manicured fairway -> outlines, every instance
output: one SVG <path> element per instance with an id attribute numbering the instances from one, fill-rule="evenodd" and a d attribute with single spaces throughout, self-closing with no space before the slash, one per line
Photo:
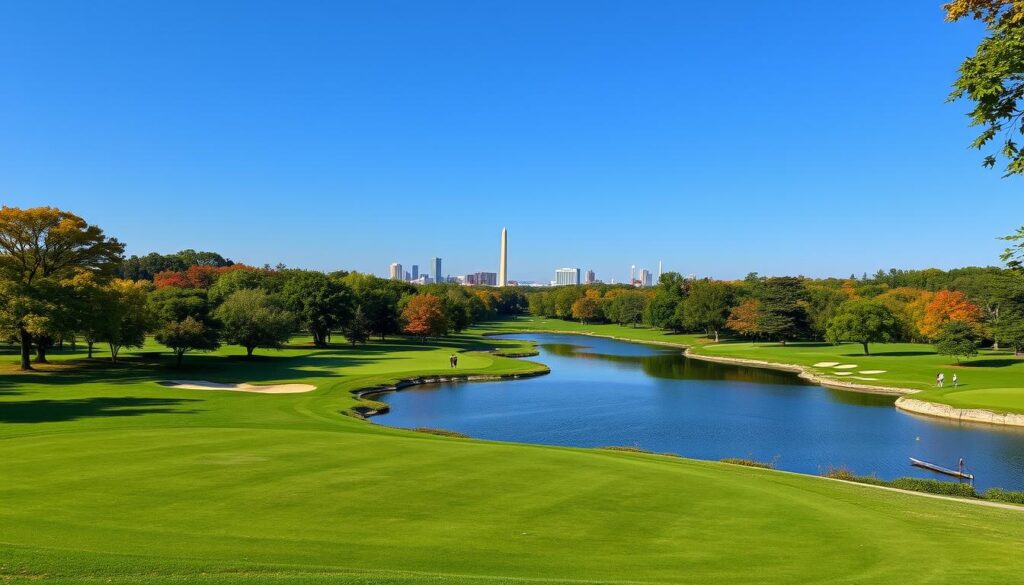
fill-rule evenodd
<path id="1" fill-rule="evenodd" d="M 870 344 L 871 355 L 865 356 L 860 344 L 790 343 L 783 345 L 771 342 L 757 343 L 730 340 L 715 344 L 702 336 L 669 334 L 661 330 L 610 325 L 586 325 L 553 319 L 526 318 L 488 326 L 505 331 L 521 330 L 585 332 L 628 339 L 688 345 L 694 352 L 708 355 L 800 365 L 815 373 L 840 381 L 921 390 L 914 398 L 944 403 L 960 408 L 979 408 L 1005 412 L 1024 412 L 1024 358 L 1016 357 L 1009 351 L 981 350 L 978 356 L 956 363 L 953 358 L 936 354 L 931 345 L 906 343 Z M 935 377 L 940 371 L 946 374 L 946 388 L 935 389 Z M 960 377 L 960 388 L 953 390 L 951 379 L 954 372 Z M 829 363 L 839 366 L 814 366 Z"/>
<path id="2" fill-rule="evenodd" d="M 938 500 L 821 479 L 721 464 L 631 453 L 495 443 L 392 430 L 342 414 L 355 404 L 349 390 L 402 377 L 449 371 L 447 357 L 453 349 L 518 349 L 513 343 L 466 334 L 435 344 L 404 341 L 317 350 L 298 346 L 251 362 L 230 357 L 237 347 L 206 356 L 187 356 L 185 373 L 168 367 L 169 359 L 141 358 L 118 366 L 69 364 L 31 375 L 0 370 L 0 578 L 13 582 L 156 583 L 410 583 L 591 581 L 651 583 L 817 582 L 822 583 L 917 582 L 1006 583 L 1024 572 L 1024 512 Z M 265 394 L 173 389 L 155 383 L 170 377 L 235 382 L 303 382 L 318 386 L 308 394 Z M 459 372 L 491 373 L 535 370 L 529 362 L 468 351 L 460 353 Z"/>

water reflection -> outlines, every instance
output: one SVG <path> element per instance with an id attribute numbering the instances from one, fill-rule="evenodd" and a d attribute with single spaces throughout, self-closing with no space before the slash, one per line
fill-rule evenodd
<path id="1" fill-rule="evenodd" d="M 892 407 L 895 397 L 825 389 L 805 382 L 792 373 L 686 359 L 679 350 L 579 336 L 533 334 L 508 336 L 540 341 L 538 360 L 551 367 L 551 374 L 538 378 L 490 384 L 439 384 L 382 396 L 393 408 L 377 422 L 402 427 L 424 426 L 450 429 L 481 438 L 576 446 L 633 445 L 659 452 L 671 452 L 695 458 L 751 457 L 765 461 L 775 460 L 780 468 L 812 474 L 840 466 L 889 478 L 906 475 L 936 477 L 907 464 L 910 456 L 952 466 L 963 456 L 983 487 L 997 485 L 1011 489 L 1024 489 L 1024 431 L 979 425 L 967 425 L 909 415 Z"/>

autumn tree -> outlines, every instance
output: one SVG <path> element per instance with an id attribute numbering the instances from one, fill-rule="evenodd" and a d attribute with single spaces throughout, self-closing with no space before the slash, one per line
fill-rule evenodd
<path id="1" fill-rule="evenodd" d="M 598 303 L 595 299 L 589 296 L 585 296 L 576 300 L 572 306 L 572 317 L 584 324 L 598 319 L 600 315 L 600 311 Z"/>
<path id="2" fill-rule="evenodd" d="M 402 312 L 402 318 L 404 322 L 404 331 L 409 334 L 424 337 L 436 337 L 446 334 L 448 330 L 448 325 L 444 310 L 443 304 L 440 298 L 431 294 L 414 295 L 409 298 Z"/>
<path id="3" fill-rule="evenodd" d="M 2 320 L 11 328 L 21 344 L 20 368 L 24 370 L 32 369 L 30 360 L 33 341 L 33 324 L 52 319 L 55 305 L 44 298 L 44 293 L 58 290 L 62 282 L 72 278 L 79 271 L 93 272 L 101 279 L 112 276 L 122 258 L 124 246 L 115 239 L 107 237 L 99 227 L 89 224 L 77 215 L 51 207 L 40 207 L 25 209 L 3 206 L 0 210 L 0 277 L 8 283 L 3 294 Z"/>
<path id="4" fill-rule="evenodd" d="M 239 345 L 245 348 L 247 357 L 251 357 L 256 347 L 278 349 L 290 339 L 295 328 L 295 319 L 293 315 L 274 306 L 268 294 L 260 289 L 243 289 L 234 292 L 224 300 L 214 313 L 215 318 L 221 323 L 223 340 L 230 344 Z"/>
<path id="5" fill-rule="evenodd" d="M 757 338 L 762 332 L 759 326 L 761 315 L 761 302 L 753 297 L 745 300 L 731 310 L 725 324 L 726 328 L 740 335 L 750 337 L 752 340 Z"/>
<path id="6" fill-rule="evenodd" d="M 980 318 L 980 310 L 978 306 L 968 300 L 964 294 L 958 291 L 941 290 L 937 292 L 925 308 L 924 315 L 918 326 L 920 333 L 929 339 L 937 335 L 944 324 L 953 321 L 964 322 L 976 328 Z"/>
<path id="7" fill-rule="evenodd" d="M 843 341 L 854 341 L 862 344 L 865 355 L 869 355 L 869 343 L 876 342 L 892 342 L 899 333 L 899 322 L 888 307 L 877 301 L 866 299 L 856 299 L 844 303 L 828 325 L 826 331 L 826 339 L 832 343 L 839 343 Z"/>

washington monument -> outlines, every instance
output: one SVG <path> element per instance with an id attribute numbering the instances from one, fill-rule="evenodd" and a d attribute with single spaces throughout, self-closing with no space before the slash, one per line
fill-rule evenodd
<path id="1" fill-rule="evenodd" d="M 507 229 L 503 227 L 501 234 L 501 242 L 500 263 L 498 279 L 498 286 L 503 287 L 508 286 L 507 261 Z"/>

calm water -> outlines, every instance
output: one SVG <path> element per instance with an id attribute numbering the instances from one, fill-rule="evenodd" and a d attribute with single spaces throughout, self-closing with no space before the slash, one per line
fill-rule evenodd
<path id="1" fill-rule="evenodd" d="M 539 341 L 541 354 L 534 359 L 550 366 L 550 375 L 516 381 L 426 385 L 380 396 L 392 409 L 375 421 L 397 427 L 432 427 L 458 431 L 478 438 L 570 446 L 633 446 L 695 458 L 749 457 L 774 462 L 779 469 L 815 474 L 842 465 L 860 474 L 874 473 L 883 478 L 910 476 L 949 479 L 909 466 L 909 455 L 953 468 L 962 456 L 980 488 L 995 486 L 1024 491 L 1024 431 L 979 425 L 963 425 L 903 413 L 893 407 L 894 397 L 831 390 L 802 382 L 794 374 L 690 360 L 673 350 L 582 336 L 538 334 L 504 336 Z"/>

